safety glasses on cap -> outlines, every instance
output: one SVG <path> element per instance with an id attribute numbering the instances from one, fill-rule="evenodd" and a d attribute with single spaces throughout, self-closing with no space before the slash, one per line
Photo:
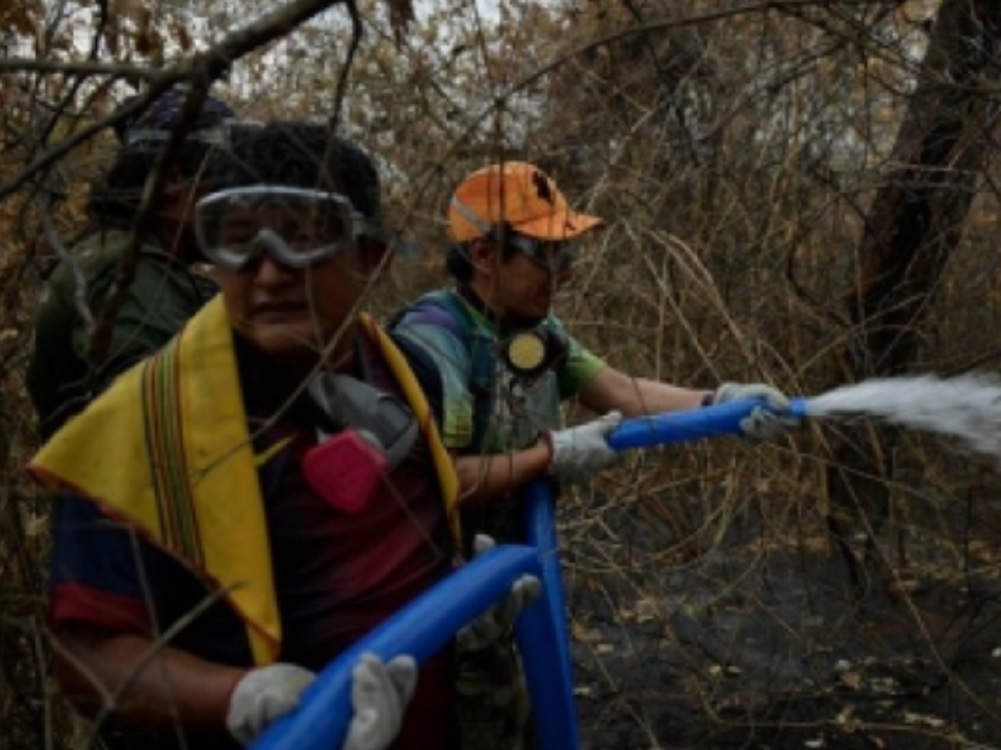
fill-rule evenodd
<path id="1" fill-rule="evenodd" d="M 380 230 L 354 209 L 348 198 L 339 194 L 294 187 L 262 185 L 222 190 L 208 195 L 197 202 L 195 217 L 195 233 L 202 251 L 215 265 L 232 270 L 241 270 L 256 260 L 260 253 L 267 251 L 276 262 L 293 269 L 304 269 L 351 248 L 360 236 L 387 246 Z"/>
<path id="2" fill-rule="evenodd" d="M 547 240 L 541 240 L 522 235 L 507 233 L 506 242 L 524 255 L 536 265 L 546 270 L 561 272 L 569 269 L 578 256 L 580 248 L 579 243 L 573 241 Z"/>

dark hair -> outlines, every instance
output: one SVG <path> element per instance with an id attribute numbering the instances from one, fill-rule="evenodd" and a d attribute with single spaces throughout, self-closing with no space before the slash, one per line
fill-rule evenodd
<path id="1" fill-rule="evenodd" d="M 449 246 L 446 255 L 446 269 L 450 275 L 460 283 L 467 283 L 472 280 L 473 268 L 469 258 L 469 247 L 470 243 L 456 243 Z"/>
<path id="2" fill-rule="evenodd" d="M 215 189 L 267 184 L 316 189 L 339 193 L 347 197 L 357 211 L 377 223 L 381 216 L 380 179 L 372 160 L 358 146 L 334 135 L 327 125 L 298 122 L 234 123 L 228 130 L 227 146 L 214 151 L 207 169 L 207 178 Z"/>
<path id="3" fill-rule="evenodd" d="M 446 256 L 446 269 L 451 276 L 461 283 L 467 283 L 472 280 L 473 272 L 473 267 L 469 259 L 470 252 L 474 244 L 485 240 L 499 244 L 502 248 L 501 259 L 507 262 L 516 252 L 516 248 L 509 243 L 503 241 L 504 233 L 509 230 L 501 229 L 500 231 L 492 230 L 484 236 L 460 243 L 455 243 L 449 246 Z"/>
<path id="4" fill-rule="evenodd" d="M 168 91 L 137 116 L 121 120 L 114 125 L 115 134 L 122 146 L 102 182 L 92 187 L 87 209 L 92 219 L 104 228 L 130 228 L 138 210 L 145 185 L 182 110 L 188 93 L 187 86 L 178 86 Z M 198 177 L 213 146 L 212 139 L 206 137 L 206 131 L 219 127 L 236 115 L 231 107 L 219 99 L 210 96 L 206 98 L 187 138 L 173 154 L 172 166 L 176 171 L 176 181 L 189 182 Z M 135 101 L 136 97 L 132 96 L 123 101 L 119 109 Z"/>

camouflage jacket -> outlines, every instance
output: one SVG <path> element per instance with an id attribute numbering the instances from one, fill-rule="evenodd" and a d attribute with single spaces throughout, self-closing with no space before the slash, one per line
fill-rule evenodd
<path id="1" fill-rule="evenodd" d="M 100 317 L 102 306 L 114 288 L 119 262 L 131 239 L 129 230 L 99 230 L 88 235 L 71 250 L 73 262 L 60 261 L 46 281 L 39 303 L 35 324 L 34 347 L 27 371 L 27 386 L 38 416 L 43 440 L 48 438 L 70 417 L 78 412 L 119 374 L 137 361 L 154 352 L 174 336 L 184 324 L 218 289 L 213 281 L 190 270 L 150 238 L 140 246 L 133 281 L 112 323 L 109 354 L 99 367 L 91 366 L 89 354 L 91 336 L 80 308 L 85 304 L 95 321 Z"/>

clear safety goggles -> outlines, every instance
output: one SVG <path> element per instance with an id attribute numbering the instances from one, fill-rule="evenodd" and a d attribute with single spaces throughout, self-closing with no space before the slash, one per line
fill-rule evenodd
<path id="1" fill-rule="evenodd" d="M 389 246 L 382 231 L 354 209 L 349 199 L 340 194 L 285 186 L 262 185 L 228 189 L 212 193 L 197 202 L 195 214 L 195 232 L 201 250 L 215 264 L 226 269 L 241 270 L 257 259 L 260 253 L 267 252 L 276 262 L 293 269 L 304 269 L 351 248 L 361 236 L 383 246 Z"/>
<path id="2" fill-rule="evenodd" d="M 562 272 L 568 270 L 579 256 L 580 248 L 579 243 L 573 241 L 543 240 L 532 238 L 524 235 L 508 234 L 506 238 L 506 242 L 525 256 L 536 265 L 546 270 L 557 272 Z"/>

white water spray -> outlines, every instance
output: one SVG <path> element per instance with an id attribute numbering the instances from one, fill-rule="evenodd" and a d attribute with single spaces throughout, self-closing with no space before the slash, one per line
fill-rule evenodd
<path id="1" fill-rule="evenodd" d="M 867 415 L 896 425 L 948 435 L 959 439 L 967 448 L 1001 459 L 1001 379 L 989 373 L 972 373 L 946 379 L 928 375 L 867 380 L 857 384 L 843 386 L 817 396 L 804 399 L 805 413 L 812 417 Z"/>

